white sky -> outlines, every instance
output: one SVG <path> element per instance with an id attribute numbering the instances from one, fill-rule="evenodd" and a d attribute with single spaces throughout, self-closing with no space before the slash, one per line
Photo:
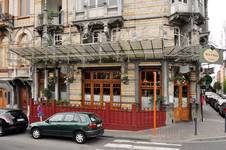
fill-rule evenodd
<path id="1" fill-rule="evenodd" d="M 209 24 L 210 36 L 210 40 L 215 43 L 215 44 L 219 46 L 219 48 L 226 48 L 226 47 L 221 47 L 224 45 L 221 45 L 221 35 L 223 28 L 223 23 L 226 22 L 226 0 L 209 0 L 208 8 L 209 14 Z M 226 40 L 225 38 L 224 40 Z"/>

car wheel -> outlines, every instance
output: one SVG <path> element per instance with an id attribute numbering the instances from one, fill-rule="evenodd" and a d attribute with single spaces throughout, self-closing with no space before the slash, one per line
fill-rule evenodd
<path id="1" fill-rule="evenodd" d="M 86 139 L 86 135 L 82 132 L 78 131 L 80 132 L 76 132 L 74 136 L 74 138 L 76 142 L 76 143 L 81 144 L 85 143 Z"/>
<path id="2" fill-rule="evenodd" d="M 3 136 L 5 133 L 4 129 L 1 125 L 0 127 L 0 136 Z"/>
<path id="3" fill-rule="evenodd" d="M 41 137 L 41 133 L 40 129 L 36 128 L 35 128 L 33 129 L 32 130 L 32 137 L 35 139 L 39 139 Z"/>

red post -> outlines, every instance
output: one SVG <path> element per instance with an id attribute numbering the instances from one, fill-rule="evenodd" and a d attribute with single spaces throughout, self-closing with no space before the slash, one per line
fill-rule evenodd
<path id="1" fill-rule="evenodd" d="M 55 114 L 56 112 L 56 100 L 53 100 L 51 103 L 52 114 L 51 115 Z"/>

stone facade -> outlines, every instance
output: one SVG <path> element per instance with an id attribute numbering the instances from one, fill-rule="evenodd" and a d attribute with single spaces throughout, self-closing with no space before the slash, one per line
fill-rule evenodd
<path id="1" fill-rule="evenodd" d="M 177 51 L 188 46 L 200 45 L 199 41 L 201 29 L 204 23 L 189 22 L 185 20 L 176 20 L 174 15 L 185 15 L 182 12 L 172 13 L 172 7 L 179 6 L 183 3 L 176 0 L 177 5 L 166 0 L 117 0 L 116 5 L 110 7 L 110 0 L 106 1 L 101 8 L 96 7 L 91 10 L 97 13 L 90 14 L 91 9 L 89 5 L 84 3 L 81 8 L 81 12 L 77 10 L 79 4 L 74 0 L 48 0 L 45 7 L 45 0 L 30 0 L 29 15 L 23 16 L 20 15 L 20 5 L 18 0 L 9 0 L 9 12 L 14 18 L 14 26 L 6 30 L 1 36 L 0 46 L 3 60 L 0 68 L 25 69 L 33 65 L 23 58 L 9 52 L 8 49 L 11 48 L 27 47 L 36 48 L 42 47 L 45 41 L 44 36 L 46 31 L 49 35 L 47 42 L 52 44 L 56 44 L 56 40 L 55 36 L 59 34 L 62 40 L 60 41 L 62 45 L 75 44 L 81 44 L 86 36 L 92 36 L 97 29 L 106 36 L 102 40 L 113 41 L 113 34 L 115 37 L 114 41 L 140 41 L 149 39 L 154 40 L 164 40 L 164 47 L 174 46 Z M 162 70 L 161 60 L 154 59 L 153 55 L 149 54 L 153 60 L 147 60 L 145 59 L 133 61 L 128 57 L 126 73 L 127 83 L 121 83 L 121 107 L 131 109 L 133 103 L 140 103 L 140 70 L 144 68 L 152 68 Z M 98 63 L 90 63 L 78 62 L 69 65 L 77 66 L 78 70 L 73 75 L 74 81 L 69 86 L 69 99 L 73 105 L 81 105 L 83 97 L 83 74 L 82 70 L 87 67 L 104 68 L 114 66 L 123 67 L 123 61 L 118 62 Z M 168 81 L 168 87 L 165 92 L 161 86 L 162 95 L 169 95 L 169 97 L 163 99 L 165 104 L 174 103 L 168 99 L 174 96 L 174 79 Z M 161 72 L 161 81 L 165 76 L 175 74 L 171 68 L 175 66 L 180 67 L 181 63 L 174 60 L 167 60 L 169 65 L 167 72 Z M 196 94 L 196 79 L 195 72 L 191 72 L 190 92 L 190 96 L 195 98 Z M 44 69 L 46 66 L 54 68 L 57 64 L 59 68 L 61 62 L 49 65 L 42 62 L 36 66 L 40 69 Z M 0 72 L 0 80 L 9 76 L 9 72 Z M 44 8 L 47 7 L 47 15 L 58 13 L 54 16 L 47 16 L 48 20 L 44 20 L 45 16 Z M 207 0 L 201 0 L 203 8 L 207 7 Z M 188 11 L 185 18 L 190 19 L 193 12 Z M 31 74 L 27 73 L 26 79 L 32 78 Z M 30 86 L 34 89 L 38 89 L 34 83 Z M 205 23 L 206 13 L 202 17 Z M 33 97 L 38 96 L 33 91 Z M 26 53 L 30 53 L 30 49 L 28 48 Z M 121 79 L 125 76 L 121 73 Z M 179 33 L 174 32 L 177 28 Z M 12 57 L 15 62 L 12 64 Z M 190 5 L 190 1 L 189 3 L 183 5 Z M 203 13 L 197 13 L 198 16 Z M 113 29 L 117 30 L 113 33 Z M 46 21 L 50 24 L 45 24 Z M 45 31 L 45 26 L 48 29 Z M 195 30 L 193 28 L 195 24 Z M 32 75 L 34 76 L 34 71 Z"/>

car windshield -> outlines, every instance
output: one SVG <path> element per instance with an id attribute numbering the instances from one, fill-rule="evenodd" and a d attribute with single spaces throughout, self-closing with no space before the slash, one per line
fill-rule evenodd
<path id="1" fill-rule="evenodd" d="M 0 114 L 4 113 L 8 110 L 1 110 L 0 108 Z"/>

